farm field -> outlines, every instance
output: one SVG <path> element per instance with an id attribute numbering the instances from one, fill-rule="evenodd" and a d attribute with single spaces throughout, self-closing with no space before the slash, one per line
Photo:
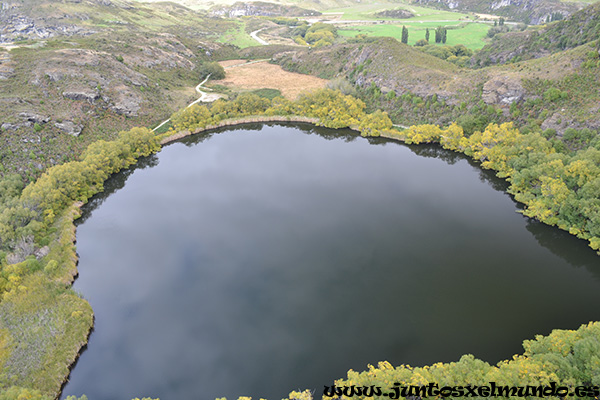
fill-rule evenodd
<path id="1" fill-rule="evenodd" d="M 245 48 L 253 46 L 257 46 L 260 44 L 250 36 L 246 31 L 246 23 L 242 21 L 236 21 L 236 27 L 227 31 L 221 35 L 217 42 L 222 43 L 226 43 L 230 44 L 235 45 L 241 48 Z"/>
<path id="2" fill-rule="evenodd" d="M 413 13 L 416 16 L 405 21 L 413 20 L 426 21 L 452 21 L 469 19 L 471 17 L 468 14 L 422 7 L 400 3 L 372 3 L 366 4 L 354 5 L 350 7 L 337 8 L 326 10 L 325 13 L 343 13 L 342 20 L 375 20 L 382 19 L 375 16 L 376 13 L 385 10 L 404 9 Z"/>
<path id="3" fill-rule="evenodd" d="M 411 4 L 395 3 L 376 3 L 372 4 L 363 4 L 327 10 L 326 13 L 338 13 L 340 21 L 386 21 L 388 22 L 375 25 L 361 25 L 340 27 L 339 33 L 343 36 L 352 37 L 362 33 L 369 36 L 392 37 L 400 40 L 403 25 L 409 29 L 409 39 L 408 44 L 413 45 L 420 39 L 424 39 L 426 29 L 433 30 L 440 26 L 446 27 L 448 31 L 447 45 L 453 45 L 462 44 L 471 49 L 476 50 L 481 48 L 486 44 L 484 40 L 491 24 L 481 21 L 479 16 L 475 15 L 415 6 Z M 401 20 L 377 17 L 376 13 L 386 10 L 393 10 L 396 9 L 404 9 L 414 13 L 414 17 Z M 435 42 L 430 36 L 430 43 Z"/>
<path id="4" fill-rule="evenodd" d="M 308 75 L 296 73 L 288 72 L 284 70 L 279 66 L 265 62 L 244 65 L 226 70 L 226 79 L 213 81 L 211 83 L 228 87 L 249 90 L 253 90 L 266 88 L 280 90 L 283 96 L 291 100 L 295 99 L 302 91 L 322 88 L 326 86 L 327 80 Z M 230 60 L 220 63 L 223 67 L 245 62 L 245 60 Z"/>
<path id="5" fill-rule="evenodd" d="M 409 32 L 408 41 L 408 45 L 413 45 L 419 40 L 425 38 L 425 33 L 428 27 L 430 31 L 430 44 L 434 44 L 434 31 L 437 26 L 445 26 L 447 29 L 447 40 L 446 44 L 451 46 L 461 44 L 473 50 L 481 49 L 486 43 L 485 38 L 490 26 L 484 23 L 471 23 L 457 22 L 453 24 L 446 23 L 442 24 L 433 22 L 423 23 L 418 23 L 407 21 L 401 24 L 395 25 L 385 24 L 350 27 L 338 30 L 338 33 L 342 36 L 353 37 L 362 34 L 370 36 L 391 37 L 401 40 L 402 26 L 406 26 Z"/>

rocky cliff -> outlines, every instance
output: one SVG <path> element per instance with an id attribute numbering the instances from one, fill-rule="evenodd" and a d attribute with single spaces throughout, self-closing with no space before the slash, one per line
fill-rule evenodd
<path id="1" fill-rule="evenodd" d="M 318 11 L 306 9 L 291 5 L 283 5 L 265 2 L 237 2 L 230 6 L 215 6 L 209 11 L 209 15 L 214 16 L 230 18 L 233 18 L 245 16 L 285 16 L 292 17 L 309 16 L 322 15 Z"/>
<path id="2" fill-rule="evenodd" d="M 558 0 L 417 0 L 418 3 L 429 6 L 454 10 L 467 11 L 505 16 L 510 20 L 528 23 L 529 24 L 542 24 L 550 20 L 567 17 L 583 7 L 580 3 L 562 2 Z"/>

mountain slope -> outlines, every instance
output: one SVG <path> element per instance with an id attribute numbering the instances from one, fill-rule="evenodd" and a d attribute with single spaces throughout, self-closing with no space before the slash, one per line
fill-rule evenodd
<path id="1" fill-rule="evenodd" d="M 552 23 L 537 30 L 529 30 L 521 32 L 512 32 L 496 36 L 492 43 L 487 45 L 477 54 L 472 58 L 472 64 L 478 66 L 506 63 L 512 60 L 523 60 L 541 57 L 564 50 L 573 48 L 591 42 L 600 38 L 600 3 L 595 3 L 572 15 L 568 19 Z"/>
<path id="2" fill-rule="evenodd" d="M 583 7 L 580 4 L 571 2 L 564 2 L 557 0 L 417 0 L 418 3 L 431 7 L 437 7 L 455 10 L 475 12 L 489 14 L 500 15 L 515 21 L 524 22 L 530 24 L 543 24 L 554 15 L 554 19 L 558 16 L 563 18 L 572 14 Z"/>
<path id="3" fill-rule="evenodd" d="M 74 158 L 92 141 L 114 137 L 118 131 L 135 126 L 152 126 L 195 98 L 193 87 L 200 81 L 198 66 L 207 61 L 235 57 L 237 50 L 230 45 L 214 43 L 220 34 L 235 25 L 230 21 L 210 18 L 173 3 L 159 3 L 141 6 L 121 0 L 83 0 L 76 3 L 39 0 L 19 1 L 2 8 L 0 19 L 3 23 L 0 39 L 0 113 L 0 158 L 4 172 L 20 172 L 33 178 L 47 167 Z"/>

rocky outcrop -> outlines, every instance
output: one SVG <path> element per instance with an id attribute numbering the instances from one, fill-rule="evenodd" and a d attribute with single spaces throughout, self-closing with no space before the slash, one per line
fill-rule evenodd
<path id="1" fill-rule="evenodd" d="M 6 53 L 0 52 L 0 80 L 4 80 L 8 79 L 14 75 L 14 68 L 12 67 L 11 58 L 9 53 Z"/>
<path id="2" fill-rule="evenodd" d="M 560 15 L 565 18 L 583 8 L 584 3 L 567 2 L 563 2 L 556 0 L 494 0 L 490 1 L 472 0 L 416 0 L 421 4 L 455 10 L 459 10 L 504 16 L 511 20 L 523 22 L 530 24 L 543 24 L 549 16 L 556 15 Z"/>
<path id="3" fill-rule="evenodd" d="M 72 136 L 78 137 L 82 132 L 83 126 L 76 124 L 72 121 L 66 120 L 67 121 L 59 122 L 55 123 L 54 126 L 59 129 L 63 132 Z"/>
<path id="4" fill-rule="evenodd" d="M 388 18 L 403 19 L 415 17 L 413 13 L 407 10 L 403 9 L 395 9 L 393 10 L 387 10 L 375 13 L 375 16 L 381 18 Z"/>
<path id="5" fill-rule="evenodd" d="M 18 116 L 25 120 L 33 123 L 37 123 L 41 124 L 46 123 L 50 121 L 50 117 L 41 115 L 33 112 L 21 112 Z"/>
<path id="6" fill-rule="evenodd" d="M 509 76 L 499 76 L 491 79 L 484 84 L 483 89 L 482 98 L 486 104 L 505 105 L 509 105 L 515 102 L 519 102 L 525 95 L 525 90 L 521 84 L 520 79 L 508 77 Z"/>
<path id="7" fill-rule="evenodd" d="M 95 32 L 75 25 L 57 24 L 53 21 L 48 21 L 43 18 L 39 19 L 35 19 L 22 15 L 8 15 L 0 18 L 0 43 L 10 43 L 17 40 L 30 39 L 46 39 L 57 36 L 87 35 Z"/>
<path id="8" fill-rule="evenodd" d="M 0 131 L 15 131 L 25 125 L 23 124 L 6 123 L 8 122 L 4 123 L 3 122 L 0 126 Z M 26 124 L 29 125 L 31 124 Z"/>
<path id="9" fill-rule="evenodd" d="M 115 93 L 111 96 L 113 103 L 109 108 L 119 114 L 129 116 L 137 116 L 139 111 L 141 107 L 142 98 L 126 86 L 122 86 L 115 88 Z M 110 99 L 104 99 L 108 102 L 110 102 Z"/>
<path id="10" fill-rule="evenodd" d="M 321 15 L 319 11 L 305 9 L 295 6 L 289 6 L 263 2 L 249 2 L 247 3 L 237 2 L 232 5 L 225 7 L 220 6 L 212 8 L 209 13 L 210 16 L 217 17 L 222 17 L 233 18 L 245 16 L 312 16 Z"/>
<path id="11" fill-rule="evenodd" d="M 63 97 L 73 100 L 83 100 L 87 101 L 92 104 L 100 97 L 98 93 L 94 91 L 87 89 L 77 89 L 73 90 L 62 92 Z"/>
<path id="12" fill-rule="evenodd" d="M 43 258 L 44 257 L 49 254 L 50 250 L 49 246 L 44 246 L 40 248 L 36 250 L 35 250 L 33 254 L 38 260 Z"/>

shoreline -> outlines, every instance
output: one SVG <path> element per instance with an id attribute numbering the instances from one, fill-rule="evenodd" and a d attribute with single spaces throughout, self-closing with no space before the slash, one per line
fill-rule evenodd
<path id="1" fill-rule="evenodd" d="M 182 138 L 206 131 L 220 128 L 230 126 L 240 125 L 248 123 L 284 122 L 289 122 L 310 123 L 317 126 L 318 118 L 298 116 L 247 116 L 249 117 L 234 118 L 221 121 L 216 124 L 208 125 L 205 127 L 199 127 L 193 130 L 184 130 L 168 135 L 168 131 L 160 140 L 160 146 L 171 143 Z"/>
<path id="2" fill-rule="evenodd" d="M 255 115 L 223 120 L 218 123 L 196 128 L 191 130 L 184 130 L 176 132 L 168 132 L 157 136 L 161 147 L 158 151 L 162 150 L 162 146 L 172 143 L 183 138 L 207 131 L 225 127 L 241 125 L 251 123 L 288 122 L 309 123 L 318 126 L 319 118 L 309 117 L 297 115 L 284 116 L 278 115 L 271 116 Z M 68 372 L 65 376 L 57 394 L 54 400 L 58 400 L 63 393 L 64 386 L 68 383 L 70 374 L 77 363 L 80 356 L 86 348 L 91 334 L 94 329 L 95 318 L 92 309 L 92 323 L 85 337 L 84 341 L 79 343 L 77 351 L 72 360 L 67 361 Z M 71 218 L 73 244 L 76 244 L 75 227 L 74 222 L 80 215 L 81 206 L 85 203 L 77 202 L 72 205 Z M 378 136 L 366 136 L 369 137 L 378 137 L 404 143 L 407 141 L 399 134 L 382 133 Z M 78 258 L 75 252 L 74 265 L 74 269 L 71 270 L 72 276 L 69 282 L 64 282 L 68 285 L 71 286 L 78 275 L 77 266 Z M 357 126 L 351 126 L 344 129 L 350 129 L 356 132 L 361 136 Z M 464 155 L 464 153 L 454 150 L 449 150 L 453 152 Z M 524 204 L 517 201 L 511 196 L 517 204 Z M 440 144 L 439 142 L 422 143 L 429 144 L 435 143 Z M 479 168 L 484 169 L 479 162 Z M 83 297 L 82 300 L 89 304 Z"/>

